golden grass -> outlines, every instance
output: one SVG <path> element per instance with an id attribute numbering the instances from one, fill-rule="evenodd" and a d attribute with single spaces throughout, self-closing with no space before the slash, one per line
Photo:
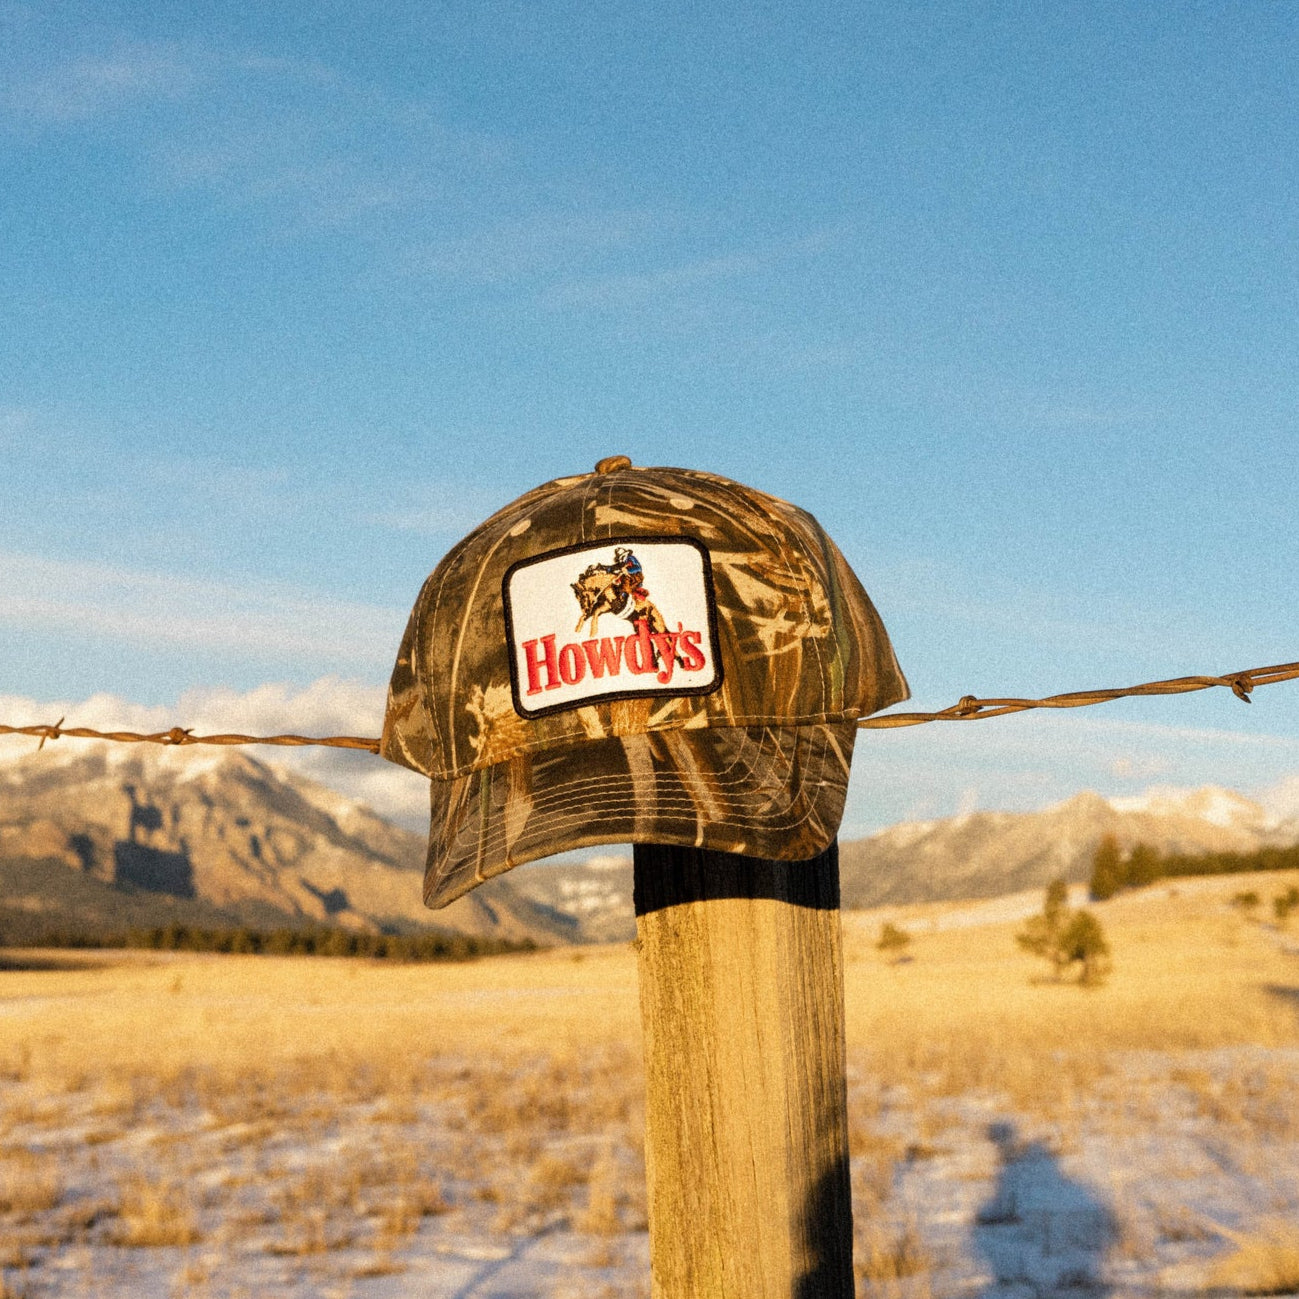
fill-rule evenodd
<path id="1" fill-rule="evenodd" d="M 26 1215 L 45 1211 L 58 1205 L 63 1196 L 63 1185 L 57 1162 L 53 1157 L 20 1148 L 4 1152 L 0 1164 L 0 1213 Z"/>
<path id="2" fill-rule="evenodd" d="M 1244 1295 L 1293 1295 L 1299 1292 L 1299 1225 L 1286 1219 L 1264 1223 L 1252 1233 L 1229 1233 L 1235 1249 L 1212 1268 L 1208 1280 L 1209 1288 Z"/>
<path id="3" fill-rule="evenodd" d="M 619 1214 L 621 1171 L 612 1142 L 607 1141 L 590 1169 L 587 1181 L 587 1200 L 585 1208 L 574 1223 L 581 1232 L 598 1237 L 613 1237 L 625 1230 Z"/>
<path id="4" fill-rule="evenodd" d="M 1113 1052 L 1139 1050 L 1175 1052 L 1244 1044 L 1275 1046 L 1299 1043 L 1299 982 L 1294 965 L 1269 931 L 1234 912 L 1228 903 L 1238 880 L 1194 881 L 1122 896 L 1094 908 L 1107 933 L 1114 953 L 1114 972 L 1103 988 L 1081 989 L 1041 980 L 1040 962 L 1014 948 L 1020 921 L 926 932 L 926 926 L 953 912 L 953 906 L 910 909 L 914 961 L 894 967 L 872 949 L 879 916 L 868 913 L 844 916 L 848 1047 L 880 1083 L 912 1085 L 920 1078 L 929 1090 L 950 1094 L 979 1090 L 1006 1092 L 1020 1105 L 1058 1107 L 1074 1089 L 1093 1085 Z"/>
<path id="5" fill-rule="evenodd" d="M 82 969 L 5 971 L 0 978 L 0 1000 L 7 1002 L 0 1066 L 9 1076 L 37 1081 L 48 1098 L 94 1084 L 101 1117 L 130 1121 L 152 1100 L 195 1100 L 230 1123 L 301 1116 L 304 1098 L 318 1095 L 322 1117 L 336 1098 L 383 1101 L 377 1120 L 401 1123 L 426 1085 L 429 1059 L 472 1061 L 476 1081 L 484 1068 L 500 1071 L 501 1084 L 470 1106 L 469 1122 L 478 1131 L 515 1131 L 536 1123 L 560 1131 L 630 1120 L 638 1098 L 640 1034 L 634 954 L 622 946 L 587 951 L 580 962 L 563 950 L 457 964 L 402 966 L 351 960 L 119 953 L 88 957 Z M 1086 991 L 1041 981 L 1038 961 L 1016 949 L 1013 936 L 1021 922 L 929 931 L 954 905 L 906 909 L 914 961 L 894 966 L 874 948 L 880 912 L 844 916 L 848 1048 L 880 1086 L 926 1079 L 930 1089 L 952 1093 L 981 1088 L 1008 1090 L 1017 1098 L 1061 1095 L 1094 1082 L 1105 1054 L 1130 1049 L 1176 1051 L 1247 1043 L 1278 1045 L 1299 1042 L 1299 977 L 1271 931 L 1229 906 L 1239 882 L 1229 877 L 1121 896 L 1095 908 L 1114 948 L 1115 969 L 1106 987 Z M 613 1096 L 593 1087 L 593 1077 L 626 1079 Z"/>
<path id="6" fill-rule="evenodd" d="M 79 970 L 7 971 L 0 978 L 0 996 L 10 1004 L 0 1066 L 10 1077 L 31 1077 L 47 1083 L 147 1076 L 183 1087 L 203 1075 L 300 1069 L 303 1087 L 376 1096 L 403 1091 L 429 1055 L 477 1057 L 489 1041 L 493 1059 L 514 1060 L 546 1054 L 578 1055 L 603 1042 L 633 1043 L 639 1038 L 635 970 L 628 948 L 594 950 L 578 963 L 559 951 L 459 964 L 399 965 L 366 961 L 123 952 L 100 954 Z"/>
<path id="7" fill-rule="evenodd" d="M 168 1181 L 146 1176 L 130 1178 L 121 1188 L 121 1197 L 118 1213 L 120 1224 L 112 1238 L 114 1243 L 130 1247 L 153 1247 L 186 1246 L 199 1241 L 200 1235 L 195 1209 L 188 1194 L 183 1188 Z"/>
<path id="8" fill-rule="evenodd" d="M 899 1292 L 898 1282 L 931 1273 L 935 1262 L 924 1243 L 914 1222 L 907 1219 L 897 1224 L 872 1214 L 860 1223 L 856 1232 L 854 1255 L 854 1271 L 863 1294 L 870 1296 L 894 1295 Z"/>
<path id="9" fill-rule="evenodd" d="M 200 1237 L 198 1208 L 185 1193 L 184 1144 L 173 1116 L 201 1114 L 208 1159 L 234 1158 L 225 1209 L 204 1205 L 213 1242 L 230 1230 L 255 1235 L 267 1250 L 322 1265 L 343 1245 L 366 1251 L 356 1277 L 401 1270 L 400 1253 L 428 1215 L 494 1204 L 496 1231 L 534 1231 L 562 1223 L 588 1236 L 592 1257 L 614 1258 L 617 1235 L 645 1226 L 639 1010 L 634 953 L 626 947 L 494 958 L 467 965 L 398 966 L 354 961 L 133 953 L 91 955 L 82 968 L 0 972 L 0 1072 L 18 1081 L 0 1119 L 0 1214 L 67 1213 L 56 1162 L 25 1147 L 32 1133 L 82 1115 L 90 1154 L 122 1159 L 117 1140 L 152 1127 L 151 1154 L 168 1178 L 128 1180 L 105 1238 L 124 1245 L 188 1245 Z M 1177 1053 L 1244 1044 L 1299 1044 L 1299 971 L 1270 928 L 1230 905 L 1240 883 L 1226 878 L 1126 895 L 1095 908 L 1115 954 L 1108 985 L 1090 990 L 1042 981 L 1040 964 L 1013 943 L 1023 920 L 948 929 L 960 905 L 889 912 L 913 933 L 910 962 L 894 965 L 874 947 L 882 913 L 844 916 L 850 1115 L 859 1282 L 865 1294 L 922 1299 L 935 1264 L 895 1202 L 898 1165 L 945 1152 L 948 1097 L 973 1091 L 1008 1099 L 1029 1126 L 1046 1126 L 1055 1149 L 1067 1149 L 1095 1096 L 1115 1134 L 1144 1129 L 1170 1100 L 1220 1129 L 1246 1154 L 1299 1136 L 1299 1082 L 1287 1068 L 1265 1062 L 1217 1072 L 1188 1057 L 1154 1094 L 1130 1085 L 1132 1062 L 1116 1070 L 1118 1052 Z M 341 1150 L 311 1167 L 259 1153 L 284 1140 L 314 1152 L 345 1104 L 359 1116 Z M 1262 1278 L 1294 1241 L 1271 1234 L 1240 1241 L 1222 1276 Z M 1195 1231 L 1171 1211 L 1133 1216 L 1124 1251 L 1134 1258 L 1150 1252 L 1150 1231 Z M 267 1214 L 237 1225 L 236 1180 L 266 1188 Z"/>
<path id="10" fill-rule="evenodd" d="M 282 1235 L 267 1247 L 269 1254 L 288 1257 L 303 1257 L 346 1248 L 352 1244 L 354 1235 L 350 1228 L 334 1221 L 325 1207 L 302 1205 L 287 1209 L 281 1216 Z"/>

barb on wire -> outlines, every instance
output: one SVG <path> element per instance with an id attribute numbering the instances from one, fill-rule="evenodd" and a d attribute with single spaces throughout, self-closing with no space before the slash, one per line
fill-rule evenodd
<path id="1" fill-rule="evenodd" d="M 11 726 L 0 724 L 0 734 L 40 736 L 39 750 L 46 741 L 65 737 L 88 738 L 128 743 L 154 743 L 170 746 L 205 744 L 216 745 L 239 745 L 254 744 L 298 747 L 307 746 L 325 746 L 360 750 L 378 754 L 380 741 L 376 738 L 348 736 L 312 737 L 288 734 L 265 736 L 232 734 L 194 735 L 191 728 L 173 727 L 165 731 L 150 733 L 123 731 L 106 732 L 84 727 L 64 727 L 61 720 L 55 724 L 39 724 L 27 726 Z"/>
<path id="2" fill-rule="evenodd" d="M 1251 691 L 1256 687 L 1299 678 L 1299 661 L 1285 664 L 1244 670 L 1217 676 L 1190 676 L 1145 683 L 1131 687 L 1072 692 L 1038 699 L 1012 698 L 980 698 L 965 696 L 955 704 L 937 712 L 908 712 L 878 715 L 858 720 L 858 727 L 885 729 L 910 726 L 939 721 L 966 721 L 998 716 L 1040 708 L 1060 709 L 1087 706 L 1126 697 L 1183 694 L 1220 686 L 1229 688 L 1242 701 L 1249 703 Z"/>
<path id="3" fill-rule="evenodd" d="M 1038 699 L 962 697 L 957 703 L 937 712 L 905 712 L 873 716 L 857 721 L 860 728 L 889 729 L 940 721 L 969 721 L 1040 708 L 1060 709 L 1087 706 L 1126 697 L 1181 694 L 1217 687 L 1226 687 L 1247 704 L 1253 688 L 1299 678 L 1299 661 L 1280 665 L 1243 670 L 1219 676 L 1190 676 L 1146 683 L 1130 687 L 1073 692 Z M 121 731 L 106 732 L 84 727 L 64 727 L 62 717 L 57 723 L 22 726 L 0 725 L 0 735 L 25 735 L 40 738 L 39 750 L 46 741 L 66 737 L 89 738 L 130 743 L 154 743 L 171 746 L 206 744 L 231 745 L 325 746 L 379 753 L 380 742 L 378 738 L 349 736 L 309 737 L 298 735 L 253 736 L 240 734 L 194 735 L 191 728 L 175 727 L 156 733 Z"/>

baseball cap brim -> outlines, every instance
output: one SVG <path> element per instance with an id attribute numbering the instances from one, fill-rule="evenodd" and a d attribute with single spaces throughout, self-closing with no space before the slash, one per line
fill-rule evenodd
<path id="1" fill-rule="evenodd" d="M 425 905 L 440 909 L 487 879 L 523 863 L 574 849 L 610 843 L 662 843 L 782 860 L 808 860 L 826 849 L 838 831 L 844 804 L 857 725 L 853 721 L 784 727 L 714 727 L 656 731 L 590 741 L 562 749 L 515 758 L 453 779 L 431 781 L 431 830 L 424 889 Z"/>

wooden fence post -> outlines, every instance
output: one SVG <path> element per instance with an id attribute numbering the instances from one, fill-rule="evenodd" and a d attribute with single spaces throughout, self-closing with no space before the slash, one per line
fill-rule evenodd
<path id="1" fill-rule="evenodd" d="M 634 889 L 647 1096 L 646 1146 L 653 1296 L 657 1299 L 853 1299 L 852 1240 L 837 842 L 818 858 L 791 863 L 662 845 L 634 846 Z"/>

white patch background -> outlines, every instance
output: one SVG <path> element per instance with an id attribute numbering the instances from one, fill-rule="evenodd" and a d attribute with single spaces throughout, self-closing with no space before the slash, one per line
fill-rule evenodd
<path id="1" fill-rule="evenodd" d="M 665 694 L 711 686 L 717 682 L 716 648 L 712 641 L 705 561 L 699 549 L 687 542 L 646 542 L 622 541 L 540 560 L 517 569 L 508 579 L 508 595 L 519 700 L 525 713 L 628 692 Z M 597 678 L 588 670 L 580 681 L 528 697 L 528 674 L 523 643 L 555 634 L 557 647 L 593 639 L 589 620 L 576 631 L 581 608 L 571 586 L 593 562 L 612 566 L 617 545 L 629 548 L 643 567 L 642 583 L 651 602 L 658 608 L 669 631 L 675 633 L 679 626 L 701 633 L 699 649 L 706 661 L 701 669 L 688 673 L 678 664 L 668 685 L 659 682 L 656 674 L 632 674 L 623 660 L 619 675 Z M 602 612 L 593 638 L 630 636 L 634 625 L 625 617 Z"/>

